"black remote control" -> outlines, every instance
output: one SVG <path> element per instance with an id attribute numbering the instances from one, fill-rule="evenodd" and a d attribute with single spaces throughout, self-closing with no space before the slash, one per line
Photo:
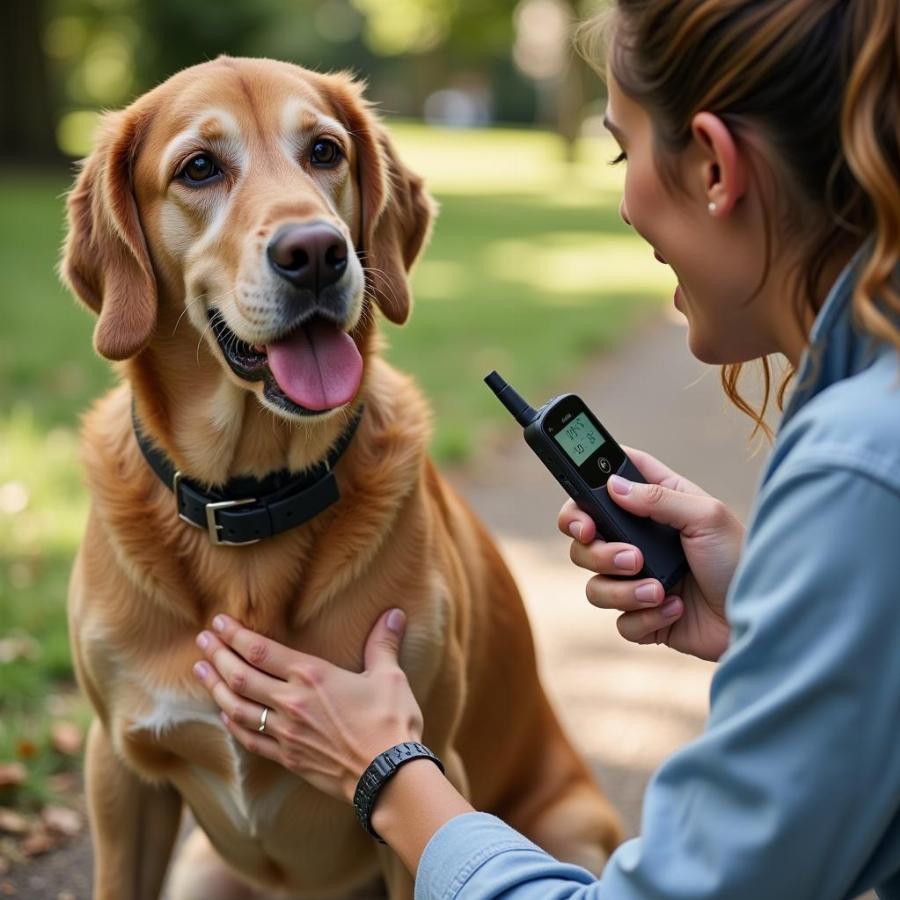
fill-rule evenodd
<path id="1" fill-rule="evenodd" d="M 644 567 L 636 577 L 659 579 L 667 593 L 683 577 L 688 568 L 678 530 L 630 513 L 620 507 L 609 497 L 606 485 L 610 475 L 616 474 L 635 482 L 647 483 L 639 471 L 583 401 L 573 393 L 556 397 L 537 410 L 533 409 L 495 370 L 484 380 L 523 428 L 526 441 L 576 504 L 594 520 L 598 534 L 605 540 L 631 544 L 643 551 Z"/>

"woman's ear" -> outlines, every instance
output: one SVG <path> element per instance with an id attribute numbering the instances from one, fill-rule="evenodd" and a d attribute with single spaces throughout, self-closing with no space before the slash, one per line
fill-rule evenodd
<path id="1" fill-rule="evenodd" d="M 356 154 L 356 175 L 360 201 L 358 246 L 365 273 L 367 293 L 390 321 L 401 325 L 407 320 L 411 307 L 408 273 L 428 238 L 436 206 L 426 190 L 422 179 L 401 162 L 386 131 L 371 112 L 362 95 L 363 87 L 347 74 L 328 76 L 327 89 L 338 115 L 352 135 Z"/>
<path id="2" fill-rule="evenodd" d="M 94 333 L 94 347 L 99 354 L 113 361 L 132 357 L 147 345 L 155 329 L 157 316 L 157 287 L 142 229 L 133 190 L 132 172 L 144 120 L 137 112 L 126 110 L 106 115 L 103 119 L 96 148 L 84 162 L 73 189 L 68 196 L 68 228 L 60 269 L 62 279 L 73 293 L 99 316 Z"/>
<path id="3" fill-rule="evenodd" d="M 692 133 L 700 152 L 700 188 L 707 204 L 714 204 L 717 213 L 727 214 L 745 194 L 747 185 L 747 162 L 727 125 L 719 117 L 707 112 L 702 112 L 695 115 L 692 121 Z"/>

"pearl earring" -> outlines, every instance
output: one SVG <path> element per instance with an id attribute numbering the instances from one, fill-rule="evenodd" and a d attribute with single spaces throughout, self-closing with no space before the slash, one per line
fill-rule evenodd
<path id="1" fill-rule="evenodd" d="M 714 215 L 717 211 L 717 204 L 714 202 L 710 202 L 708 206 L 709 214 Z"/>

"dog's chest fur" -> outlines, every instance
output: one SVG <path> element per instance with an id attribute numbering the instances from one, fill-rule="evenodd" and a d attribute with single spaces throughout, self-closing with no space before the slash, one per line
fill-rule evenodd
<path id="1" fill-rule="evenodd" d="M 247 753 L 225 729 L 219 717 L 218 708 L 206 697 L 164 688 L 146 692 L 147 711 L 137 717 L 127 726 L 131 747 L 138 743 L 163 754 L 168 758 L 177 757 L 178 763 L 167 765 L 167 777 L 188 795 L 184 798 L 192 803 L 191 794 L 208 796 L 208 801 L 218 809 L 233 830 L 249 838 L 260 838 L 271 829 L 279 811 L 289 794 L 304 789 L 305 785 L 295 776 Z"/>
<path id="2" fill-rule="evenodd" d="M 383 411 L 383 404 L 371 398 L 357 436 L 339 472 L 343 500 L 308 529 L 243 549 L 211 548 L 204 536 L 174 518 L 171 494 L 148 474 L 130 433 L 127 396 L 118 390 L 97 407 L 86 462 L 98 515 L 91 515 L 72 590 L 73 637 L 85 682 L 98 688 L 94 695 L 118 755 L 142 778 L 175 786 L 221 855 L 245 873 L 274 873 L 272 883 L 297 888 L 340 884 L 364 876 L 376 860 L 370 838 L 357 825 L 351 807 L 327 796 L 268 760 L 247 753 L 225 731 L 215 706 L 191 675 L 191 664 L 201 657 L 193 639 L 217 612 L 225 612 L 276 640 L 358 672 L 366 639 L 378 616 L 392 605 L 403 605 L 409 618 L 400 661 L 423 707 L 446 660 L 446 647 L 455 627 L 447 576 L 449 548 L 431 482 L 423 477 L 425 433 L 418 424 L 424 416 L 398 417 Z M 406 398 L 405 407 L 416 406 L 407 393 L 397 390 L 385 394 Z M 135 529 L 135 509 L 141 509 L 145 527 Z M 410 433 L 393 422 L 409 423 Z"/>
<path id="3" fill-rule="evenodd" d="M 134 664 L 107 629 L 83 630 L 83 650 L 96 667 L 99 659 L 117 673 L 114 679 L 119 686 L 111 707 L 111 731 L 119 752 L 142 777 L 173 784 L 217 843 L 234 841 L 269 858 L 298 860 L 297 837 L 303 832 L 314 845 L 322 832 L 332 834 L 332 842 L 317 851 L 329 856 L 344 842 L 355 843 L 358 827 L 350 807 L 331 799 L 278 765 L 248 752 L 224 729 L 216 704 L 190 674 L 192 663 L 201 657 L 190 634 L 184 634 Z M 428 695 L 448 629 L 448 589 L 443 576 L 432 570 L 424 579 L 406 629 L 401 662 L 419 699 Z M 308 629 L 278 636 L 286 643 L 330 658 L 334 664 L 355 670 L 369 630 L 379 611 L 351 617 L 334 607 L 327 629 Z M 360 600 L 349 604 L 352 609 L 365 608 Z"/>
<path id="4" fill-rule="evenodd" d="M 318 888 L 331 883 L 354 883 L 370 876 L 377 861 L 372 846 L 356 822 L 351 807 L 330 798 L 275 764 L 246 752 L 224 729 L 213 706 L 191 692 L 168 689 L 144 690 L 145 704 L 127 725 L 123 719 L 119 731 L 125 755 L 134 766 L 148 776 L 157 765 L 157 775 L 174 785 L 216 847 L 235 867 L 246 872 L 267 873 L 269 884 L 287 889 Z M 317 873 L 313 883 L 309 881 L 311 872 Z"/>

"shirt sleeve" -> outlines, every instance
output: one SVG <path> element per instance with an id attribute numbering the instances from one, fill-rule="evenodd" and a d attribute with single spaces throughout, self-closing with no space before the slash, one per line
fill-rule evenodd
<path id="1" fill-rule="evenodd" d="M 900 716 L 900 594 L 897 583 L 900 525 L 900 496 L 890 486 L 858 470 L 821 459 L 786 464 L 762 492 L 727 602 L 732 641 L 713 678 L 710 717 L 704 734 L 669 758 L 653 776 L 645 794 L 641 837 L 625 842 L 612 856 L 599 881 L 580 868 L 559 863 L 495 818 L 474 812 L 450 821 L 432 837 L 421 859 L 416 883 L 416 900 L 484 900 L 501 897 L 510 900 L 676 900 L 788 898 L 844 899 L 877 883 L 871 863 L 900 807 L 900 756 L 895 747 Z"/>

